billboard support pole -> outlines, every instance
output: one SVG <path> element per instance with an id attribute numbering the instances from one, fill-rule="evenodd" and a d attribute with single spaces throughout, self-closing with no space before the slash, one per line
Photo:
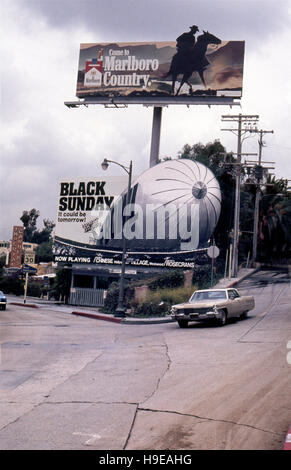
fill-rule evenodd
<path id="1" fill-rule="evenodd" d="M 162 107 L 154 106 L 153 113 L 152 133 L 151 140 L 150 160 L 150 164 L 149 167 L 152 167 L 156 165 L 158 161 L 159 157 L 160 139 L 161 128 L 162 114 Z"/>

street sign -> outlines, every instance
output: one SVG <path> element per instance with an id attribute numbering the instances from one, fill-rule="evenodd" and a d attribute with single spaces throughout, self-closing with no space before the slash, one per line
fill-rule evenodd
<path id="1" fill-rule="evenodd" d="M 30 263 L 34 264 L 35 262 L 35 253 L 36 252 L 32 251 L 25 250 L 24 255 L 24 264 L 26 265 Z"/>
<path id="2" fill-rule="evenodd" d="M 207 250 L 207 253 L 210 258 L 217 258 L 219 255 L 220 251 L 218 247 L 214 245 L 210 246 Z"/>
<path id="3" fill-rule="evenodd" d="M 22 273 L 36 274 L 37 273 L 37 269 L 33 267 L 26 264 L 23 264 L 22 268 L 21 269 Z"/>

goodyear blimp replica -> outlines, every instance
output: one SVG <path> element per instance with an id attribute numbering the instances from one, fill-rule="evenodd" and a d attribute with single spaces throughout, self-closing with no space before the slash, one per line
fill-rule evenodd
<path id="1" fill-rule="evenodd" d="M 111 248 L 121 248 L 121 229 L 126 238 L 128 250 L 133 251 L 146 252 L 167 251 L 171 252 L 176 251 L 194 250 L 207 246 L 209 240 L 219 219 L 221 206 L 221 194 L 218 182 L 213 173 L 205 166 L 198 162 L 187 159 L 180 159 L 166 161 L 147 170 L 132 183 L 130 193 L 124 191 L 114 204 L 104 224 L 103 230 L 105 234 L 105 226 L 111 226 L 111 237 L 104 237 L 104 245 Z M 123 214 L 122 222 L 113 224 L 121 213 Z"/>

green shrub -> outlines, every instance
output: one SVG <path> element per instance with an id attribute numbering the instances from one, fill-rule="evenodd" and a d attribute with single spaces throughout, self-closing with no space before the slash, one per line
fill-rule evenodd
<path id="1" fill-rule="evenodd" d="M 54 297 L 55 299 L 59 299 L 60 297 L 64 298 L 67 303 L 70 293 L 71 280 L 72 272 L 69 266 L 66 267 L 62 268 L 61 268 L 56 271 L 56 277 L 54 278 L 54 282 L 52 288 L 51 290 L 50 288 L 50 297 Z"/>
<path id="2" fill-rule="evenodd" d="M 27 294 L 28 296 L 37 297 L 41 297 L 42 292 L 43 292 L 42 288 L 38 285 L 34 284 L 30 284 L 28 281 Z"/>
<path id="3" fill-rule="evenodd" d="M 163 274 L 158 275 L 158 276 L 148 283 L 149 290 L 150 289 L 154 291 L 158 289 L 169 288 L 175 288 L 183 285 L 184 281 L 184 273 L 181 271 L 175 270 L 177 271 L 170 272 Z"/>
<path id="4" fill-rule="evenodd" d="M 107 294 L 104 302 L 104 306 L 103 309 L 104 313 L 113 314 L 115 313 L 118 304 L 119 290 L 119 282 L 112 282 L 107 291 Z M 126 306 L 126 308 L 130 308 L 130 301 L 132 300 L 134 293 L 134 289 L 126 284 L 125 283 L 124 296 L 124 302 Z"/>
<path id="5" fill-rule="evenodd" d="M 115 311 L 117 307 L 118 302 L 119 288 L 119 283 L 113 281 L 107 291 L 107 294 L 104 303 L 103 311 L 106 313 L 110 314 L 114 314 Z"/>
<path id="6" fill-rule="evenodd" d="M 195 266 L 193 274 L 192 283 L 197 285 L 199 290 L 200 289 L 205 289 L 210 287 L 211 279 L 211 265 L 204 265 L 200 266 Z"/>
<path id="7" fill-rule="evenodd" d="M 137 305 L 134 312 L 134 316 L 147 317 L 152 317 L 163 316 L 167 313 L 167 309 L 165 305 L 164 304 L 160 305 L 149 301 L 146 301 L 142 303 Z"/>
<path id="8" fill-rule="evenodd" d="M 147 294 L 144 302 L 135 304 L 135 306 L 132 302 L 132 307 L 134 307 L 134 316 L 151 317 L 159 316 L 163 316 L 171 312 L 171 306 L 178 303 L 182 303 L 188 301 L 192 293 L 196 290 L 195 287 L 179 287 L 174 289 L 159 289 L 155 291 L 149 292 Z"/>
<path id="9" fill-rule="evenodd" d="M 181 303 L 188 301 L 191 295 L 196 289 L 192 286 L 188 287 L 179 287 L 175 289 L 160 289 L 156 291 L 148 293 L 146 297 L 146 301 L 154 302 L 156 303 L 165 302 L 172 305 L 174 304 Z"/>
<path id="10" fill-rule="evenodd" d="M 22 295 L 24 294 L 24 281 L 22 280 L 17 277 L 7 276 L 8 277 L 3 277 L 0 282 L 0 290 L 7 294 Z"/>

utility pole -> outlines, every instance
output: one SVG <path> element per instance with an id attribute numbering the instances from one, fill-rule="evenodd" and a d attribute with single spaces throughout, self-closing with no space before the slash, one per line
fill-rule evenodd
<path id="1" fill-rule="evenodd" d="M 255 205 L 254 214 L 253 237 L 252 263 L 256 262 L 257 254 L 257 245 L 258 233 L 259 211 L 260 195 L 261 191 L 260 188 L 263 175 L 262 158 L 262 150 L 264 145 L 263 138 L 264 134 L 271 133 L 275 131 L 257 130 L 252 129 L 250 132 L 259 133 L 260 137 L 258 142 L 259 144 L 259 156 L 258 163 L 255 167 L 255 176 L 257 181 L 256 186 L 256 190 Z"/>
<path id="2" fill-rule="evenodd" d="M 161 128 L 162 116 L 162 107 L 157 107 L 155 106 L 153 110 L 152 136 L 151 139 L 150 160 L 150 165 L 148 166 L 152 167 L 156 165 L 159 157 L 160 139 Z"/>
<path id="3" fill-rule="evenodd" d="M 238 269 L 238 251 L 239 235 L 240 213 L 240 190 L 241 168 L 242 147 L 243 137 L 245 134 L 249 132 L 249 128 L 242 128 L 243 124 L 253 125 L 257 123 L 259 116 L 257 115 L 244 115 L 241 114 L 237 115 L 222 115 L 222 122 L 237 122 L 238 126 L 237 129 L 221 129 L 224 131 L 231 131 L 237 135 L 237 152 L 236 167 L 235 174 L 236 172 L 235 191 L 235 199 L 234 222 L 233 244 L 232 253 L 232 277 L 237 277 Z"/>

